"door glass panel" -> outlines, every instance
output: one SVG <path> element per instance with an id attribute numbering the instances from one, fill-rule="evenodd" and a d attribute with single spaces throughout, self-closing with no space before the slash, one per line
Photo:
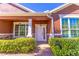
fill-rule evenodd
<path id="1" fill-rule="evenodd" d="M 45 28 L 43 26 L 43 39 L 45 39 Z"/>
<path id="2" fill-rule="evenodd" d="M 21 24 L 20 27 L 20 36 L 25 36 L 25 24 Z"/>

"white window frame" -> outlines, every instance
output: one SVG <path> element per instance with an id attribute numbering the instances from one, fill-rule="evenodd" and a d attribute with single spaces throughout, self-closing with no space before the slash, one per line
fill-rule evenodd
<path id="1" fill-rule="evenodd" d="M 79 18 L 79 14 L 59 14 L 60 20 L 60 24 L 61 36 L 62 34 L 62 18 L 68 18 L 68 31 L 69 29 L 68 34 L 68 38 L 71 38 L 71 34 L 70 30 L 71 32 L 70 27 L 70 22 L 69 18 Z"/>
<path id="2" fill-rule="evenodd" d="M 16 38 L 21 36 L 15 36 L 15 25 L 19 24 L 23 24 L 27 25 L 29 23 L 27 22 L 14 22 L 13 31 L 13 37 Z M 25 31 L 26 33 L 26 27 L 25 25 Z M 25 38 L 26 36 L 27 38 L 27 36 L 25 32 Z M 18 34 L 20 35 L 20 31 Z M 19 31 L 19 30 L 18 29 L 18 31 Z M 27 31 L 28 31 L 28 30 L 27 29 Z"/>

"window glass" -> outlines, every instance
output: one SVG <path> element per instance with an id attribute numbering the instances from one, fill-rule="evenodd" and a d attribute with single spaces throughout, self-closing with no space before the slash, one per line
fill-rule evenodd
<path id="1" fill-rule="evenodd" d="M 68 29 L 68 18 L 62 18 L 62 29 Z"/>
<path id="2" fill-rule="evenodd" d="M 75 30 L 71 30 L 71 37 L 77 37 L 77 31 Z"/>
<path id="3" fill-rule="evenodd" d="M 26 36 L 28 33 L 28 24 L 26 24 Z"/>
<path id="4" fill-rule="evenodd" d="M 18 36 L 19 30 L 19 25 L 15 25 L 15 36 Z"/>
<path id="5" fill-rule="evenodd" d="M 79 18 L 77 18 L 77 29 L 79 29 Z"/>
<path id="6" fill-rule="evenodd" d="M 28 32 L 28 24 L 16 24 L 15 27 L 15 36 L 26 36 Z"/>
<path id="7" fill-rule="evenodd" d="M 63 37 L 68 37 L 68 18 L 62 18 L 62 31 Z"/>
<path id="8" fill-rule="evenodd" d="M 77 30 L 77 31 L 76 34 L 77 32 L 77 37 L 79 37 L 79 30 Z"/>
<path id="9" fill-rule="evenodd" d="M 72 29 L 76 29 L 77 27 L 77 18 L 69 18 L 70 20 L 70 28 Z"/>
<path id="10" fill-rule="evenodd" d="M 20 32 L 20 36 L 25 36 L 25 25 L 23 24 L 21 25 L 20 26 L 20 30 L 19 28 Z"/>
<path id="11" fill-rule="evenodd" d="M 63 37 L 68 37 L 68 30 L 63 30 L 62 33 L 63 33 Z"/>

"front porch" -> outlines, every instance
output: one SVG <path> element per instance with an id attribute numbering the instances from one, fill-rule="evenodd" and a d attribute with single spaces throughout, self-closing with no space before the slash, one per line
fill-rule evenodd
<path id="1" fill-rule="evenodd" d="M 4 16 L 5 19 L 0 20 L 0 25 L 3 25 L 1 26 L 0 27 L 0 38 L 12 38 L 25 37 L 32 37 L 36 38 L 36 40 L 40 41 L 44 41 L 44 38 L 46 42 L 47 40 L 48 39 L 50 34 L 52 34 L 52 28 L 51 19 L 50 19 L 46 17 L 41 16 L 43 17 L 21 17 L 17 16 L 19 17 L 11 17 L 13 18 L 9 17 L 7 17 L 5 18 Z M 6 19 L 8 18 L 8 20 Z"/>

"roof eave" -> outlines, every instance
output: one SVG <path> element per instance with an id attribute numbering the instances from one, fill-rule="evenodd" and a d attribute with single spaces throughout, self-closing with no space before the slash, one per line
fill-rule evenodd
<path id="1" fill-rule="evenodd" d="M 22 4 L 14 3 L 10 3 L 17 6 L 27 11 L 29 11 L 35 13 L 36 13 L 36 12 L 28 8 L 21 5 Z"/>
<path id="2" fill-rule="evenodd" d="M 48 12 L 50 14 L 51 13 L 55 13 L 71 5 L 73 5 L 71 3 L 67 3 L 65 4 L 60 6 Z"/>
<path id="3" fill-rule="evenodd" d="M 48 13 L 22 13 L 24 14 L 20 13 L 16 14 L 18 13 L 14 14 L 0 14 L 0 16 L 47 16 Z"/>

